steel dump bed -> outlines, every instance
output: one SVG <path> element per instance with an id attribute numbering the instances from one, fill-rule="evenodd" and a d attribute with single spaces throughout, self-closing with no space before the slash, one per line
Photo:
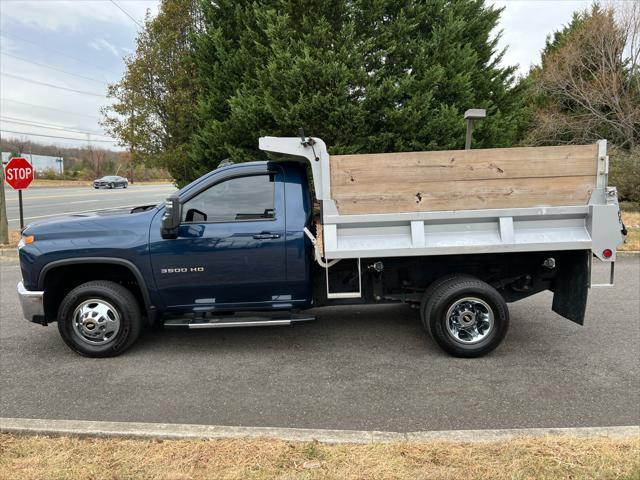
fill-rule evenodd
<path id="1" fill-rule="evenodd" d="M 594 144 L 551 147 L 534 147 L 330 156 L 323 141 L 317 138 L 279 137 L 261 137 L 261 150 L 306 158 L 311 167 L 316 198 L 321 202 L 322 254 L 327 259 L 541 251 L 590 250 L 602 260 L 614 262 L 616 246 L 623 240 L 615 188 L 607 186 L 608 159 L 605 139 Z"/>

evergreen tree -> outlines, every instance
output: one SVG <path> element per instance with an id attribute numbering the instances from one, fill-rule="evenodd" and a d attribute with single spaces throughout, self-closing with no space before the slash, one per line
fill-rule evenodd
<path id="1" fill-rule="evenodd" d="M 499 19 L 500 10 L 486 6 L 482 0 L 383 1 L 379 0 L 320 0 L 312 2 L 285 0 L 203 2 L 203 29 L 196 35 L 194 60 L 196 81 L 201 95 L 197 110 L 197 129 L 191 145 L 191 159 L 194 173 L 202 174 L 229 156 L 238 161 L 264 157 L 257 149 L 257 137 L 261 135 L 295 135 L 301 126 L 308 134 L 324 138 L 332 154 L 461 148 L 464 143 L 463 111 L 473 107 L 487 108 L 488 118 L 477 125 L 474 147 L 506 146 L 517 142 L 526 118 L 521 87 L 514 85 L 513 68 L 499 67 L 502 53 L 497 51 L 497 38 L 490 36 Z"/>
<path id="2" fill-rule="evenodd" d="M 513 86 L 513 68 L 499 68 L 502 52 L 496 52 L 498 38 L 491 38 L 491 32 L 497 24 L 500 10 L 485 7 L 482 1 L 453 1 L 439 0 L 427 2 L 380 2 L 369 0 L 361 4 L 361 37 L 373 42 L 366 55 L 366 69 L 369 74 L 366 97 L 363 104 L 368 117 L 367 125 L 371 127 L 364 148 L 372 148 L 376 151 L 462 148 L 464 141 L 465 123 L 461 116 L 468 107 L 487 108 L 488 118 L 478 124 L 474 146 L 502 146 L 514 144 L 519 136 L 523 113 L 521 91 Z"/>

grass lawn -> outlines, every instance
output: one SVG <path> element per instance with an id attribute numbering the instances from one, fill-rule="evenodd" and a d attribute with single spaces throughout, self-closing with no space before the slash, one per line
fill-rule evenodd
<path id="1" fill-rule="evenodd" d="M 267 439 L 201 440 L 177 441 L 28 437 L 0 434 L 0 479 L 96 479 L 295 479 L 509 479 L 640 479 L 640 438 L 623 439 L 554 437 L 521 439 L 491 443 L 449 443 L 445 442 L 372 444 L 367 445 L 303 443 Z"/>

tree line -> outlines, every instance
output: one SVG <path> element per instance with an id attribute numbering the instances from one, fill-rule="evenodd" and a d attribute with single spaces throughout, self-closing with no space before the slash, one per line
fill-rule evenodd
<path id="1" fill-rule="evenodd" d="M 113 150 L 90 145 L 79 147 L 64 147 L 57 145 L 45 144 L 28 140 L 23 138 L 1 138 L 0 143 L 0 151 L 9 152 L 11 158 L 23 154 L 45 155 L 63 158 L 64 174 L 60 175 L 58 171 L 51 170 L 37 174 L 38 178 L 55 179 L 90 180 L 106 175 L 120 174 L 120 175 L 138 180 L 145 180 L 166 179 L 168 175 L 165 170 L 157 167 L 148 168 L 141 164 L 136 165 L 133 171 L 129 152 Z"/>
<path id="2" fill-rule="evenodd" d="M 504 66 L 495 32 L 502 10 L 479 0 L 386 1 L 374 0 L 319 0 L 311 3 L 286 0 L 163 0 L 157 17 L 147 17 L 134 54 L 127 58 L 123 78 L 108 88 L 113 104 L 103 110 L 104 124 L 109 133 L 131 148 L 134 161 L 166 168 L 180 186 L 215 168 L 222 160 L 247 161 L 265 156 L 256 147 L 260 135 L 295 135 L 301 126 L 308 134 L 324 138 L 332 154 L 451 149 L 463 148 L 465 124 L 461 116 L 468 107 L 486 108 L 487 116 L 474 130 L 474 147 L 587 143 L 606 137 L 612 145 L 613 173 L 624 198 L 640 202 L 640 151 L 640 6 L 633 2 L 599 6 L 575 13 L 570 23 L 548 37 L 540 62 L 524 77 L 516 77 L 516 66 Z"/>

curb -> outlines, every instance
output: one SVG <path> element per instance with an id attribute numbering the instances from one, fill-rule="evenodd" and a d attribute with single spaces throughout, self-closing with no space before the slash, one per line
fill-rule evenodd
<path id="1" fill-rule="evenodd" d="M 478 430 L 423 431 L 406 433 L 396 432 L 258 427 L 236 427 L 182 424 L 61 420 L 14 418 L 0 418 L 0 432 L 27 435 L 71 436 L 84 437 L 119 437 L 145 439 L 199 440 L 253 438 L 266 438 L 302 442 L 317 441 L 330 444 L 347 443 L 359 444 L 401 442 L 430 442 L 434 441 L 467 442 L 471 443 L 505 441 L 525 437 L 544 437 L 548 436 L 626 438 L 640 436 L 640 426 L 587 427 L 575 428 L 538 428 Z"/>

